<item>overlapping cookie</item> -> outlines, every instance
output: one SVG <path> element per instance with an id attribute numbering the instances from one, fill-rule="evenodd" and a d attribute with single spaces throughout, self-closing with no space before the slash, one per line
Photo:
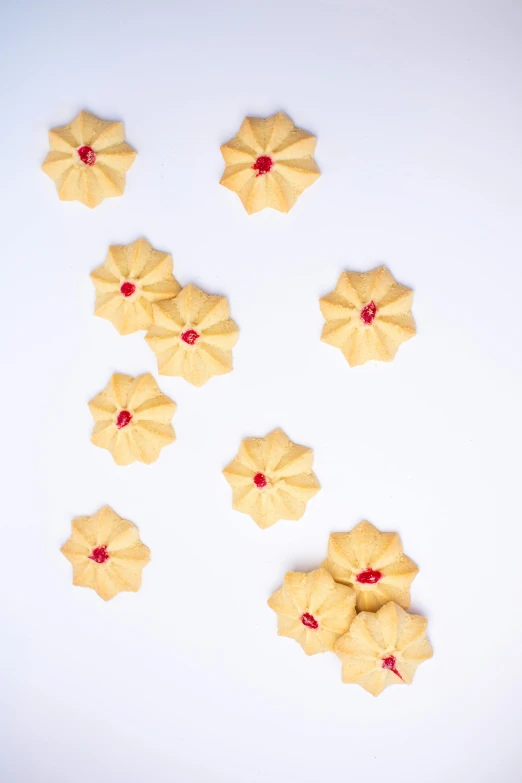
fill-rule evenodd
<path id="1" fill-rule="evenodd" d="M 149 330 L 145 338 L 148 344 L 156 355 L 158 364 L 158 370 L 161 375 L 180 376 L 198 388 L 208 382 L 212 377 L 229 373 L 232 369 L 232 350 L 238 339 L 239 333 L 236 324 L 231 320 L 228 302 L 224 296 L 208 295 L 193 285 L 188 285 L 173 299 L 154 304 L 152 309 L 154 323 Z"/>
<path id="2" fill-rule="evenodd" d="M 346 634 L 336 640 L 335 651 L 342 663 L 342 679 L 344 683 L 358 684 L 373 695 L 377 697 L 387 686 L 399 684 L 411 684 L 417 668 L 422 662 L 432 657 L 434 651 L 426 637 L 427 621 L 425 617 L 408 613 L 392 601 L 382 606 L 376 613 L 362 611 L 353 621 Z"/>
<path id="3" fill-rule="evenodd" d="M 349 532 L 330 535 L 328 555 L 321 568 L 309 573 L 286 573 L 283 586 L 270 597 L 268 604 L 278 615 L 278 634 L 296 639 L 308 655 L 332 649 L 342 661 L 342 682 L 358 684 L 373 695 L 379 695 L 389 684 L 411 684 L 418 665 L 432 656 L 432 648 L 426 637 L 427 618 L 405 612 L 410 602 L 409 587 L 418 570 L 414 563 L 403 554 L 400 538 L 396 533 L 382 533 L 365 520 Z"/>
<path id="4" fill-rule="evenodd" d="M 412 560 L 403 553 L 400 536 L 395 533 L 382 533 L 369 522 L 363 521 L 348 533 L 330 533 L 328 548 L 328 556 L 322 567 L 327 568 L 337 582 L 351 586 L 355 590 L 357 598 L 357 610 L 376 611 L 387 602 L 393 601 L 406 610 L 410 604 L 410 585 L 419 570 Z"/>
<path id="5" fill-rule="evenodd" d="M 153 323 L 152 303 L 158 302 L 175 297 L 182 288 L 173 275 L 173 265 L 172 256 L 168 253 L 155 250 L 146 239 L 142 238 L 126 246 L 114 245 L 109 248 L 105 262 L 90 274 L 96 290 L 95 315 L 108 320 L 113 324 L 120 334 L 125 335 L 141 330 L 148 330 Z"/>
<path id="6" fill-rule="evenodd" d="M 308 573 L 289 572 L 285 575 L 283 586 L 270 597 L 267 604 L 278 614 L 278 635 L 295 639 L 301 646 L 306 654 L 310 655 L 334 649 L 336 640 L 348 630 L 355 616 L 355 592 L 347 586 L 336 583 L 328 571 L 322 568 Z"/>

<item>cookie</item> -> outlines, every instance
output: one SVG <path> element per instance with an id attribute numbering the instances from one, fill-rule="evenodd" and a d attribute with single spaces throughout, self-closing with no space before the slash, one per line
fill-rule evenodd
<path id="1" fill-rule="evenodd" d="M 59 198 L 65 201 L 78 200 L 92 209 L 100 204 L 104 198 L 121 196 L 125 188 L 125 175 L 136 157 L 136 151 L 124 142 L 124 127 L 122 122 L 103 121 L 86 111 L 81 111 L 69 125 L 55 128 L 49 132 L 49 142 L 51 150 L 48 154 L 41 169 L 55 182 Z"/>
<path id="2" fill-rule="evenodd" d="M 342 663 L 342 679 L 344 683 L 358 684 L 376 697 L 388 686 L 399 684 L 411 684 L 415 672 L 420 663 L 432 657 L 433 653 L 431 645 L 426 637 L 427 619 L 421 616 L 407 613 L 395 603 L 389 602 L 375 613 L 362 612 L 354 619 L 347 633 L 336 640 L 335 651 Z"/>
<path id="3" fill-rule="evenodd" d="M 93 588 L 106 602 L 122 591 L 137 592 L 141 586 L 143 569 L 150 560 L 150 549 L 140 541 L 138 528 L 130 522 L 121 518 L 108 506 L 104 506 L 95 515 L 75 518 L 72 522 L 72 534 L 60 550 L 73 566 L 73 585 Z"/>
<path id="4" fill-rule="evenodd" d="M 270 597 L 267 604 L 278 614 L 278 635 L 295 639 L 301 646 L 306 654 L 310 655 L 333 650 L 337 639 L 348 630 L 355 616 L 355 593 L 348 586 L 337 584 L 325 569 L 320 569 L 307 573 L 290 572 L 285 575 L 283 586 Z"/>
<path id="5" fill-rule="evenodd" d="M 152 307 L 153 303 L 173 298 L 180 292 L 181 286 L 172 274 L 173 262 L 170 254 L 160 251 L 154 250 L 148 241 L 142 238 L 126 246 L 114 245 L 109 248 L 105 262 L 90 274 L 96 290 L 95 315 L 110 321 L 121 335 L 126 335 L 141 330 L 147 330 L 153 323 Z"/>
<path id="6" fill-rule="evenodd" d="M 243 122 L 237 135 L 220 148 L 226 165 L 220 184 L 237 193 L 249 215 L 269 207 L 285 213 L 291 209 L 300 194 L 317 180 L 320 173 L 313 157 L 316 145 L 316 138 L 310 134 L 297 128 L 283 111 L 264 119 L 247 117 Z"/>
<path id="7" fill-rule="evenodd" d="M 187 285 L 175 298 L 153 305 L 154 324 L 149 330 L 145 339 L 157 357 L 158 370 L 161 375 L 180 376 L 199 388 L 214 376 L 229 373 L 232 369 L 232 349 L 236 343 L 239 335 L 237 326 L 230 318 L 229 306 L 226 298 L 222 296 L 208 295 L 193 285 Z"/>
<path id="8" fill-rule="evenodd" d="M 168 397 L 162 394 L 154 378 L 148 373 L 135 378 L 127 375 L 115 373 L 104 390 L 90 401 L 89 406 L 95 422 L 91 440 L 93 444 L 109 451 L 117 465 L 127 465 L 137 461 L 149 464 L 158 459 L 161 449 L 176 440 L 171 421 L 176 409 L 176 404 Z"/>
<path id="9" fill-rule="evenodd" d="M 340 349 L 348 362 L 353 367 L 371 360 L 388 362 L 393 360 L 401 343 L 412 338 L 417 333 L 411 310 L 413 293 L 411 289 L 397 283 L 386 267 L 382 266 L 366 273 L 342 272 L 334 291 L 320 300 L 321 311 L 326 321 L 322 331 L 321 340 Z"/>
<path id="10" fill-rule="evenodd" d="M 236 458 L 223 470 L 223 474 L 233 489 L 233 509 L 248 514 L 263 529 L 275 524 L 280 519 L 298 520 L 303 516 L 307 503 L 320 489 L 319 482 L 312 470 L 313 450 L 293 443 L 280 429 L 276 429 L 263 438 L 248 438 L 243 440 Z"/>
<path id="11" fill-rule="evenodd" d="M 350 533 L 334 533 L 329 536 L 328 556 L 321 566 L 329 570 L 335 581 L 351 586 L 355 590 L 357 597 L 357 610 L 376 611 L 390 600 L 406 610 L 410 604 L 410 586 L 419 569 L 410 558 L 403 554 L 401 539 L 397 533 L 382 533 L 369 522 L 363 520 Z"/>

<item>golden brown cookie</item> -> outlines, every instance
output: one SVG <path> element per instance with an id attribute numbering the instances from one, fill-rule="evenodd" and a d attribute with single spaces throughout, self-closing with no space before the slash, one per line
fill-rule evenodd
<path id="1" fill-rule="evenodd" d="M 393 360 L 401 343 L 413 337 L 417 331 L 411 312 L 413 291 L 397 283 L 386 267 L 382 266 L 366 273 L 342 272 L 334 291 L 320 300 L 321 311 L 326 321 L 320 338 L 325 342 L 340 349 L 351 366 L 361 365 L 370 360 L 389 361 Z"/>
<path id="2" fill-rule="evenodd" d="M 426 637 L 427 619 L 421 616 L 409 614 L 391 601 L 375 613 L 362 612 L 354 619 L 347 633 L 338 639 L 335 645 L 335 651 L 342 663 L 342 679 L 344 683 L 356 683 L 375 696 L 379 695 L 383 689 L 390 685 L 411 683 L 418 665 L 433 656 L 432 648 Z"/>
<path id="3" fill-rule="evenodd" d="M 327 568 L 336 581 L 351 586 L 357 594 L 357 610 L 376 611 L 389 601 L 393 601 L 406 610 L 410 604 L 410 586 L 419 569 L 410 558 L 403 554 L 401 539 L 397 533 L 382 533 L 369 522 L 363 520 L 349 533 L 330 533 L 327 558 L 321 566 Z"/>
<path id="4" fill-rule="evenodd" d="M 50 150 L 41 168 L 55 182 L 60 200 L 66 201 L 77 200 L 91 208 L 97 206 L 104 198 L 121 196 L 125 188 L 125 175 L 136 157 L 136 151 L 124 142 L 124 127 L 122 122 L 103 121 L 86 111 L 81 111 L 69 125 L 55 128 L 49 132 Z"/>
<path id="5" fill-rule="evenodd" d="M 319 569 L 308 573 L 289 572 L 285 575 L 283 586 L 270 597 L 267 604 L 278 614 L 278 635 L 295 639 L 302 647 L 307 655 L 333 650 L 336 640 L 347 631 L 355 617 L 355 594 L 350 588 L 336 583 L 326 569 Z"/>
<path id="6" fill-rule="evenodd" d="M 239 335 L 237 326 L 230 318 L 228 300 L 222 296 L 207 295 L 193 285 L 187 285 L 175 298 L 153 305 L 154 324 L 149 330 L 145 339 L 157 357 L 158 370 L 161 375 L 180 376 L 195 386 L 200 387 L 208 381 L 211 377 L 228 373 L 232 370 L 232 349 L 236 343 Z"/>
<path id="7" fill-rule="evenodd" d="M 303 516 L 307 503 L 320 489 L 319 482 L 312 470 L 313 450 L 293 443 L 280 429 L 276 429 L 263 438 L 249 438 L 242 441 L 237 457 L 223 470 L 223 474 L 233 489 L 233 509 L 250 515 L 261 528 L 267 528 L 281 519 L 297 520 Z"/>
<path id="8" fill-rule="evenodd" d="M 121 518 L 108 506 L 104 506 L 95 515 L 75 518 L 72 522 L 72 534 L 60 550 L 73 566 L 73 585 L 93 588 L 106 602 L 122 591 L 136 592 L 141 588 L 142 571 L 150 559 L 150 549 L 140 541 L 138 528 L 130 522 Z"/>
<path id="9" fill-rule="evenodd" d="M 173 275 L 173 262 L 170 254 L 160 251 L 154 250 L 148 241 L 142 238 L 126 246 L 117 245 L 109 247 L 105 262 L 90 274 L 96 290 L 95 315 L 111 321 L 120 334 L 125 335 L 141 330 L 146 330 L 153 324 L 152 303 L 174 298 L 182 288 Z"/>
<path id="10" fill-rule="evenodd" d="M 171 421 L 176 409 L 176 404 L 168 397 L 162 394 L 154 378 L 148 373 L 135 378 L 127 375 L 115 373 L 104 390 L 88 403 L 95 422 L 91 440 L 95 445 L 110 451 L 117 465 L 126 465 L 138 461 L 150 464 L 158 459 L 161 449 L 176 440 Z"/>
<path id="11" fill-rule="evenodd" d="M 247 117 L 243 122 L 237 135 L 220 148 L 226 165 L 220 184 L 237 193 L 247 212 L 251 214 L 268 207 L 287 213 L 295 203 L 299 195 L 321 175 L 313 157 L 317 139 L 310 134 L 297 128 L 283 111 L 264 119 Z"/>

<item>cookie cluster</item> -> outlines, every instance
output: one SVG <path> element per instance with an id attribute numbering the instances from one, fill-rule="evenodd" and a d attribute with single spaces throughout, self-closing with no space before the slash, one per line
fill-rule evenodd
<path id="1" fill-rule="evenodd" d="M 110 246 L 104 263 L 90 274 L 96 290 L 95 314 L 111 322 L 120 334 L 125 335 L 146 330 L 145 339 L 157 357 L 159 375 L 181 376 L 198 388 L 214 376 L 229 373 L 232 369 L 232 350 L 238 339 L 238 328 L 230 318 L 228 300 L 222 296 L 208 295 L 193 285 L 182 288 L 173 275 L 173 262 L 170 254 L 154 249 L 146 239 L 140 239 L 126 246 Z M 118 466 L 138 461 L 149 464 L 158 459 L 161 449 L 176 439 L 170 421 L 177 405 L 162 393 L 150 373 L 136 378 L 120 374 L 114 374 L 105 389 L 88 403 L 95 422 L 91 440 L 95 445 L 109 450 Z"/>
<path id="2" fill-rule="evenodd" d="M 157 358 L 159 375 L 180 376 L 199 388 L 214 376 L 229 373 L 232 369 L 232 350 L 238 339 L 237 325 L 231 320 L 228 302 L 224 296 L 208 295 L 192 284 L 182 288 L 173 275 L 173 261 L 170 254 L 153 249 L 147 239 L 140 239 L 126 246 L 110 246 L 104 263 L 90 274 L 96 290 L 95 314 L 111 322 L 120 334 L 125 335 L 146 329 L 145 339 Z"/>
<path id="3" fill-rule="evenodd" d="M 418 665 L 432 656 L 432 648 L 426 637 L 427 619 L 406 611 L 410 605 L 410 586 L 419 569 L 403 552 L 400 536 L 395 533 L 382 533 L 369 522 L 363 521 L 350 532 L 330 534 L 327 557 L 318 569 L 308 573 L 289 572 L 285 575 L 282 587 L 269 598 L 268 605 L 278 614 L 278 635 L 295 639 L 307 655 L 331 651 L 342 661 L 342 681 L 359 685 L 376 697 L 389 685 L 411 683 Z"/>
<path id="4" fill-rule="evenodd" d="M 408 613 L 410 585 L 419 569 L 403 552 L 399 535 L 380 532 L 368 522 L 362 522 L 349 533 L 330 534 L 328 556 L 320 568 L 309 573 L 287 573 L 282 587 L 267 602 L 278 615 L 278 634 L 296 639 L 308 655 L 333 650 L 342 661 L 342 681 L 358 684 L 375 696 L 390 684 L 410 684 L 418 665 L 433 654 L 426 635 L 427 619 Z M 111 245 L 104 262 L 90 274 L 96 291 L 94 314 L 111 322 L 121 336 L 141 331 L 157 359 L 158 374 L 181 377 L 196 387 L 232 370 L 232 351 L 239 336 L 225 296 L 209 295 L 192 285 L 181 286 L 173 274 L 173 258 L 141 238 L 128 245 Z M 264 119 L 246 117 L 236 136 L 220 147 L 226 166 L 219 184 L 236 193 L 249 215 L 269 207 L 286 214 L 321 174 L 314 158 L 317 138 L 295 125 L 283 111 Z M 390 362 L 401 344 L 415 335 L 416 329 L 411 311 L 413 291 L 398 282 L 386 267 L 381 266 L 365 273 L 343 271 L 334 290 L 319 300 L 325 323 L 320 339 L 340 350 L 351 367 L 373 360 Z M 233 508 L 250 516 L 261 529 L 269 528 L 281 519 L 300 520 L 320 485 L 312 469 L 313 450 L 292 442 L 279 427 L 263 438 L 247 438 L 222 473 L 232 488 Z M 52 129 L 49 134 L 50 150 L 41 168 L 54 181 L 60 200 L 80 202 L 93 209 L 105 199 L 124 194 L 126 175 L 137 154 L 126 142 L 123 123 L 102 120 L 83 110 L 70 124 Z M 162 449 L 176 439 L 171 421 L 177 407 L 174 401 L 162 393 L 151 373 L 135 377 L 115 372 L 106 387 L 88 403 L 94 420 L 91 443 L 109 451 L 117 465 L 156 462 Z M 62 552 L 73 565 L 73 584 L 92 588 L 106 601 L 121 591 L 137 591 L 151 551 L 140 541 L 137 528 L 106 506 L 92 516 L 76 518 Z"/>

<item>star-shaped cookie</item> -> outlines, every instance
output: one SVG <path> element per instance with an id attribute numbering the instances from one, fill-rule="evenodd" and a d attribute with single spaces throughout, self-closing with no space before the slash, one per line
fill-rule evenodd
<path id="1" fill-rule="evenodd" d="M 417 331 L 411 312 L 413 291 L 397 282 L 386 267 L 382 266 L 366 273 L 346 272 L 342 273 L 334 290 L 320 300 L 321 311 L 326 321 L 320 338 L 325 342 L 340 349 L 351 366 L 361 365 L 370 360 L 377 360 L 387 362 L 393 360 L 401 343 L 412 338 Z"/>
<path id="2" fill-rule="evenodd" d="M 42 170 L 55 182 L 59 198 L 65 201 L 77 200 L 91 208 L 98 206 L 104 198 L 121 196 L 125 188 L 125 175 L 136 157 L 136 151 L 124 142 L 124 127 L 122 122 L 103 121 L 86 111 L 81 111 L 70 124 L 52 129 L 49 133 L 50 150 L 42 166 Z"/>
<path id="3" fill-rule="evenodd" d="M 319 569 L 308 573 L 289 572 L 285 575 L 283 586 L 270 597 L 267 604 L 278 614 L 278 635 L 295 639 L 302 647 L 307 655 L 333 650 L 336 640 L 348 630 L 355 616 L 355 594 L 350 588 L 336 583 L 326 569 Z"/>
<path id="4" fill-rule="evenodd" d="M 303 516 L 307 503 L 320 489 L 319 482 L 312 470 L 313 450 L 293 443 L 279 427 L 263 438 L 248 438 L 243 440 L 236 458 L 223 470 L 223 474 L 233 489 L 233 508 L 251 516 L 259 527 L 266 528 L 274 524 L 281 519 L 298 520 Z"/>
<path id="5" fill-rule="evenodd" d="M 363 521 L 347 533 L 334 533 L 329 536 L 328 556 L 322 565 L 329 570 L 336 581 L 350 586 L 355 590 L 357 597 L 357 610 L 377 611 L 384 604 L 393 601 L 406 610 L 410 604 L 410 586 L 419 569 L 410 558 L 404 555 L 400 537 L 395 533 L 382 533 L 369 522 Z"/>
<path id="6" fill-rule="evenodd" d="M 176 409 L 176 404 L 168 397 L 162 394 L 153 376 L 148 373 L 135 378 L 123 374 L 115 373 L 104 390 L 93 398 L 88 405 L 95 421 L 91 440 L 93 444 L 109 451 L 117 465 L 127 465 L 137 461 L 149 464 L 158 459 L 161 449 L 176 440 L 171 421 Z"/>
<path id="7" fill-rule="evenodd" d="M 418 666 L 424 661 L 432 657 L 433 653 L 431 645 L 426 637 L 427 619 L 421 616 L 408 613 L 391 601 L 375 613 L 362 612 L 354 619 L 347 633 L 339 638 L 335 645 L 335 651 L 342 663 L 342 679 L 344 683 L 356 683 L 375 696 L 379 695 L 387 686 L 399 684 L 410 684 Z"/>
<path id="8" fill-rule="evenodd" d="M 132 523 L 120 517 L 108 506 L 104 506 L 95 515 L 75 518 L 72 522 L 72 534 L 60 550 L 73 566 L 73 585 L 93 588 L 106 602 L 122 591 L 136 592 L 141 588 L 142 571 L 150 559 L 150 549 L 140 541 L 138 528 Z"/>
<path id="9" fill-rule="evenodd" d="M 170 254 L 153 249 L 149 242 L 142 238 L 126 246 L 115 245 L 109 247 L 105 262 L 90 274 L 96 290 L 95 315 L 110 321 L 121 335 L 125 335 L 149 328 L 153 323 L 152 304 L 175 297 L 182 288 L 173 275 L 173 262 Z"/>
<path id="10" fill-rule="evenodd" d="M 231 320 L 228 302 L 226 297 L 206 294 L 193 285 L 187 285 L 175 298 L 153 305 L 154 324 L 149 330 L 145 338 L 148 344 L 156 355 L 158 364 L 158 370 L 161 375 L 180 376 L 199 388 L 214 376 L 229 373 L 232 369 L 232 349 L 237 341 L 239 333 L 236 324 Z"/>
<path id="11" fill-rule="evenodd" d="M 291 209 L 300 194 L 321 175 L 313 157 L 317 138 L 297 127 L 283 111 L 264 119 L 247 117 L 243 122 L 237 135 L 220 148 L 226 165 L 220 184 L 237 193 L 247 212 L 251 214 L 269 207 L 285 213 Z"/>

